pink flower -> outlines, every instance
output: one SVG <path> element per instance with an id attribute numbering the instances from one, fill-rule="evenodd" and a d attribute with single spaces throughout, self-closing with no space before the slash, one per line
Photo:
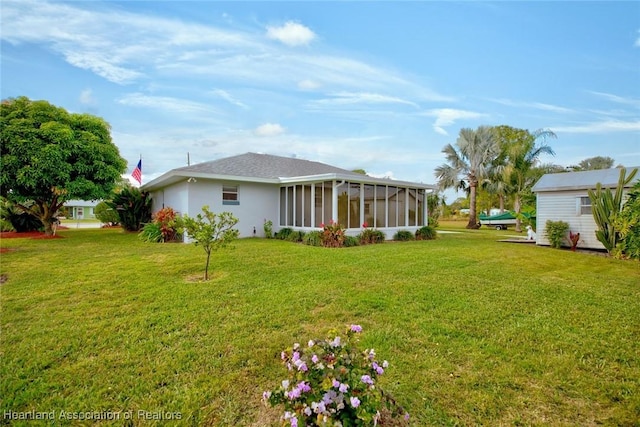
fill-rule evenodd
<path id="1" fill-rule="evenodd" d="M 358 333 L 362 332 L 362 327 L 359 325 L 351 325 L 350 328 L 351 331 L 354 332 Z"/>

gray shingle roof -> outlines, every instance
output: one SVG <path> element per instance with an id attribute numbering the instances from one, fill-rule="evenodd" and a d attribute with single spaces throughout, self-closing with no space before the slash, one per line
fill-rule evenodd
<path id="1" fill-rule="evenodd" d="M 581 190 L 594 189 L 597 183 L 601 183 L 604 188 L 615 188 L 618 184 L 620 168 L 614 168 L 610 169 L 596 170 L 548 174 L 541 177 L 532 189 L 535 192 Z M 639 167 L 627 167 L 627 177 L 633 169 L 639 169 Z M 633 182 L 629 186 L 640 179 L 640 170 L 636 175 Z"/>
<path id="2" fill-rule="evenodd" d="M 260 178 L 280 178 L 315 175 L 333 173 L 362 176 L 357 173 L 325 164 L 318 162 L 294 158 L 254 153 L 248 153 L 206 162 L 173 170 L 177 172 L 191 172 L 208 174 L 238 176 Z"/>

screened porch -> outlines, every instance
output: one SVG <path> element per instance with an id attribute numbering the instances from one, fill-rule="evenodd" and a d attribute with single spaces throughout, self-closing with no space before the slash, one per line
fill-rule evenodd
<path id="1" fill-rule="evenodd" d="M 280 186 L 279 215 L 279 227 L 301 228 L 306 229 L 317 228 L 332 221 L 336 221 L 348 229 L 361 229 L 365 223 L 368 227 L 382 228 L 416 228 L 427 225 L 426 199 L 426 189 L 408 186 L 385 184 L 376 184 L 342 180 L 334 180 L 311 183 L 298 183 Z"/>

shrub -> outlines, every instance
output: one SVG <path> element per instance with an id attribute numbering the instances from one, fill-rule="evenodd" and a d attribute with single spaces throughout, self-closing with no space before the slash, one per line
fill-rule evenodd
<path id="1" fill-rule="evenodd" d="M 42 231 L 44 227 L 40 219 L 31 213 L 24 210 L 16 205 L 5 199 L 3 199 L 1 210 L 1 217 L 3 221 L 3 231 L 11 231 L 11 228 L 17 232 Z"/>
<path id="2" fill-rule="evenodd" d="M 103 223 L 113 226 L 119 224 L 120 219 L 117 211 L 111 208 L 107 202 L 102 201 L 95 207 L 94 212 L 96 218 Z"/>
<path id="3" fill-rule="evenodd" d="M 360 241 L 358 237 L 352 236 L 345 236 L 343 243 L 344 248 L 345 247 L 351 247 L 358 246 L 360 245 Z"/>
<path id="4" fill-rule="evenodd" d="M 566 239 L 567 234 L 569 230 L 569 223 L 562 221 L 555 221 L 547 220 L 546 225 L 545 232 L 548 239 L 552 248 L 561 248 Z"/>
<path id="5" fill-rule="evenodd" d="M 437 232 L 435 228 L 431 226 L 424 226 L 417 230 L 416 229 L 415 238 L 417 240 L 432 240 L 436 238 L 437 236 Z"/>
<path id="6" fill-rule="evenodd" d="M 181 240 L 180 234 L 178 231 L 178 225 L 175 211 L 171 207 L 167 207 L 160 210 L 153 215 L 153 222 L 158 225 L 162 235 L 161 242 L 167 242 Z"/>
<path id="7" fill-rule="evenodd" d="M 152 223 L 148 223 L 144 225 L 141 231 L 139 232 L 138 237 L 143 241 L 149 243 L 158 243 L 162 242 L 162 232 L 159 225 L 153 221 Z"/>
<path id="8" fill-rule="evenodd" d="M 267 220 L 265 219 L 263 226 L 264 233 L 266 238 L 269 239 L 273 238 L 273 223 L 271 220 Z"/>
<path id="9" fill-rule="evenodd" d="M 304 231 L 295 230 L 288 234 L 286 238 L 287 241 L 296 242 L 296 243 L 301 242 L 302 242 L 305 235 Z"/>
<path id="10" fill-rule="evenodd" d="M 442 207 L 444 203 L 444 198 L 438 192 L 427 194 L 427 196 L 428 221 L 433 227 L 437 227 L 439 223 L 439 219 L 441 215 Z"/>
<path id="11" fill-rule="evenodd" d="M 615 218 L 615 227 L 620 231 L 620 238 L 615 249 L 611 254 L 618 258 L 627 258 L 640 260 L 640 182 L 639 180 L 628 193 L 628 198 L 621 211 Z"/>
<path id="12" fill-rule="evenodd" d="M 359 325 L 351 325 L 346 334 L 341 337 L 334 333 L 323 340 L 310 340 L 305 348 L 297 343 L 281 353 L 281 360 L 287 369 L 288 377 L 276 390 L 263 392 L 263 400 L 273 406 L 284 405 L 283 425 L 298 426 L 326 425 L 357 426 L 376 425 L 381 422 L 380 415 L 385 408 L 389 410 L 392 417 L 404 418 L 404 423 L 408 421 L 409 415 L 386 393 L 377 384 L 378 377 L 384 374 L 389 365 L 387 361 L 377 362 L 374 348 L 361 351 L 356 348 L 357 339 L 355 335 L 363 330 Z"/>
<path id="13" fill-rule="evenodd" d="M 8 218 L 9 210 L 12 206 L 12 203 L 1 196 L 0 201 L 0 231 L 15 231 L 15 229 Z"/>
<path id="14" fill-rule="evenodd" d="M 320 231 L 311 231 L 304 236 L 303 241 L 304 244 L 312 246 L 322 246 L 322 242 L 321 233 Z"/>
<path id="15" fill-rule="evenodd" d="M 169 242 L 182 240 L 182 236 L 178 229 L 179 229 L 178 219 L 175 212 L 172 208 L 168 207 L 160 210 L 153 215 L 153 221 L 149 223 L 144 224 L 142 229 L 139 234 L 141 240 L 152 243 Z"/>
<path id="16" fill-rule="evenodd" d="M 123 229 L 127 231 L 140 231 L 145 224 L 151 222 L 152 218 L 151 206 L 152 202 L 149 192 L 143 192 L 134 187 L 125 187 L 119 193 L 115 194 L 112 200 L 108 202 L 109 207 L 117 211 L 119 217 L 119 221 Z"/>
<path id="17" fill-rule="evenodd" d="M 293 231 L 293 229 L 289 228 L 283 228 L 276 233 L 275 234 L 275 238 L 282 240 L 286 240 L 290 233 L 291 234 Z"/>
<path id="18" fill-rule="evenodd" d="M 363 231 L 358 235 L 359 243 L 362 244 L 369 244 L 384 243 L 386 236 L 382 231 L 376 229 L 370 228 L 366 228 L 366 222 L 365 227 Z"/>
<path id="19" fill-rule="evenodd" d="M 338 223 L 332 220 L 329 225 L 321 224 L 322 229 L 321 236 L 323 246 L 328 247 L 341 247 L 344 245 L 345 237 L 345 231 L 343 227 Z"/>
<path id="20" fill-rule="evenodd" d="M 393 240 L 398 241 L 410 241 L 415 239 L 414 234 L 407 230 L 400 230 L 394 234 Z"/>

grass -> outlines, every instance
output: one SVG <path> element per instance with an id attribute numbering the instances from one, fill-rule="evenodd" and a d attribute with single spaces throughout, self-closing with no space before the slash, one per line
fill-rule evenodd
<path id="1" fill-rule="evenodd" d="M 460 231 L 454 234 L 440 234 L 438 240 L 380 244 L 342 249 L 327 249 L 274 240 L 242 239 L 232 249 L 212 255 L 212 281 L 202 282 L 205 254 L 201 248 L 183 244 L 146 244 L 116 229 L 58 231 L 63 238 L 47 240 L 3 239 L 0 272 L 8 278 L 1 286 L 1 319 L 0 411 L 72 412 L 109 411 L 133 413 L 131 425 L 162 425 L 160 421 L 144 419 L 142 411 L 150 417 L 180 415 L 179 425 L 278 425 L 278 412 L 261 405 L 261 391 L 274 388 L 286 377 L 278 357 L 282 348 L 322 336 L 329 330 L 355 323 L 363 325 L 362 348 L 375 348 L 379 357 L 392 363 L 381 383 L 411 414 L 413 425 L 640 425 L 640 263 L 620 261 L 603 256 L 495 241 L 508 231 L 485 230 L 467 231 L 462 223 L 442 223 L 440 228 Z M 101 425 L 123 425 L 121 421 L 103 421 Z M 70 421 L 56 419 L 56 424 L 77 425 Z"/>

